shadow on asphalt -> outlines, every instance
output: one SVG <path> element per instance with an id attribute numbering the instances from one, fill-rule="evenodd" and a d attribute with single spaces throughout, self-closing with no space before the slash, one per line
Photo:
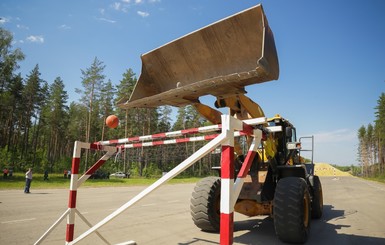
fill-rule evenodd
<path id="1" fill-rule="evenodd" d="M 341 245 L 348 244 L 355 244 L 359 245 L 364 244 L 385 244 L 385 238 L 372 237 L 350 234 L 339 234 L 338 231 L 342 228 L 351 226 L 349 225 L 340 225 L 332 224 L 328 221 L 334 221 L 340 219 L 345 219 L 347 216 L 352 215 L 358 211 L 352 211 L 346 212 L 343 210 L 337 210 L 331 205 L 324 205 L 323 216 L 320 220 L 312 220 L 310 236 L 306 244 L 337 244 Z M 246 231 L 246 233 L 234 237 L 234 244 L 256 245 L 263 244 L 285 244 L 278 239 L 275 233 L 273 219 L 269 217 L 265 218 L 261 217 L 251 218 L 245 221 L 234 221 L 234 232 L 242 231 Z M 198 238 L 193 238 L 191 241 L 183 243 L 178 243 L 178 245 L 203 244 L 219 244 L 218 241 L 214 241 Z"/>
<path id="2" fill-rule="evenodd" d="M 32 195 L 36 194 L 41 195 L 51 194 L 53 193 L 41 192 L 31 192 L 27 194 Z"/>

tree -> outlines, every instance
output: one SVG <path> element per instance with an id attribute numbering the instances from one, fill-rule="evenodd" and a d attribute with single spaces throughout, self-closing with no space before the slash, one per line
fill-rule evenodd
<path id="1" fill-rule="evenodd" d="M 125 73 L 123 73 L 123 77 L 119 84 L 117 86 L 117 94 L 116 99 L 117 97 L 116 103 L 120 103 L 120 101 L 127 100 L 131 95 L 134 89 L 137 79 L 132 69 L 127 69 Z M 124 118 L 124 120 L 121 125 L 124 126 L 124 135 L 121 135 L 127 138 L 129 133 L 128 131 L 130 126 L 130 124 L 129 119 L 133 117 L 135 110 L 136 109 L 127 109 L 123 110 L 118 110 L 118 114 L 117 112 L 119 118 Z M 132 133 L 132 128 L 131 130 L 131 135 Z"/>
<path id="2" fill-rule="evenodd" d="M 385 93 L 382 93 L 377 101 L 377 105 L 375 108 L 375 114 L 376 118 L 375 123 L 375 132 L 377 140 L 378 160 L 379 163 L 381 167 L 380 166 L 381 172 L 383 172 L 385 168 Z"/>
<path id="3" fill-rule="evenodd" d="M 367 145 L 366 141 L 367 139 L 366 134 L 366 130 L 365 126 L 361 126 L 358 131 L 358 136 L 359 142 L 358 149 L 359 161 L 361 162 L 362 170 L 362 175 L 363 173 L 366 177 L 368 174 L 368 162 Z"/>
<path id="4" fill-rule="evenodd" d="M 177 118 L 174 124 L 172 129 L 175 130 L 187 129 L 186 128 L 187 114 L 185 108 L 186 107 L 179 107 L 177 111 Z"/>
<path id="5" fill-rule="evenodd" d="M 0 93 L 4 92 L 9 87 L 9 83 L 12 82 L 12 78 L 14 77 L 14 73 L 19 67 L 18 62 L 24 60 L 24 55 L 19 48 L 12 51 L 12 46 L 13 38 L 12 34 L 8 31 L 0 27 Z"/>
<path id="6" fill-rule="evenodd" d="M 101 93 L 101 102 L 100 100 L 103 121 L 102 122 L 102 131 L 101 140 L 104 140 L 105 130 L 106 128 L 104 123 L 108 115 L 112 115 L 115 112 L 113 104 L 115 100 L 114 98 L 116 93 L 116 91 L 112 84 L 110 80 L 103 86 Z M 114 134 L 112 133 L 117 131 L 108 131 L 107 135 L 109 139 L 114 138 L 118 135 Z"/>
<path id="7" fill-rule="evenodd" d="M 51 171 L 53 167 L 54 163 L 59 161 L 61 157 L 63 157 L 66 152 L 65 150 L 68 143 L 66 140 L 66 132 L 68 125 L 69 117 L 67 103 L 68 95 L 65 89 L 64 83 L 60 77 L 57 77 L 54 81 L 49 88 L 49 92 L 46 115 L 47 119 L 48 130 L 47 145 L 47 158 L 50 165 Z"/>
<path id="8" fill-rule="evenodd" d="M 160 106 L 162 107 L 158 108 L 159 118 L 158 128 L 158 132 L 167 132 L 171 130 L 171 116 L 172 110 L 170 106 Z"/>
<path id="9" fill-rule="evenodd" d="M 366 138 L 365 142 L 366 142 L 367 155 L 367 159 L 370 170 L 370 175 L 374 175 L 375 173 L 372 166 L 375 164 L 376 155 L 375 146 L 375 140 L 374 129 L 373 125 L 369 123 L 366 129 Z"/>
<path id="10" fill-rule="evenodd" d="M 96 112 L 99 112 L 99 108 L 97 108 L 100 99 L 101 93 L 104 83 L 105 75 L 103 74 L 105 65 L 95 57 L 93 62 L 90 67 L 85 70 L 81 70 L 82 76 L 82 82 L 83 90 L 77 89 L 75 91 L 82 95 L 81 101 L 88 109 L 86 125 L 86 142 L 90 142 L 92 140 L 98 140 L 98 131 L 100 124 L 97 123 L 100 122 L 99 114 Z M 86 151 L 85 168 L 86 170 L 88 166 L 88 151 Z"/>
<path id="11" fill-rule="evenodd" d="M 23 88 L 22 79 L 20 75 L 15 75 L 15 71 L 19 68 L 18 62 L 24 60 L 24 55 L 20 49 L 12 49 L 13 36 L 10 32 L 0 27 L 0 122 L 2 122 L 0 125 L 0 146 L 4 147 L 10 143 L 14 135 L 14 131 L 18 124 L 18 122 L 14 119 L 21 118 L 17 115 L 21 99 L 21 92 Z M 9 146 L 7 150 L 9 150 Z"/>
<path id="12" fill-rule="evenodd" d="M 29 155 L 30 147 L 31 145 L 29 141 L 30 139 L 30 131 L 32 124 L 32 120 L 35 124 L 38 119 L 38 113 L 41 108 L 41 102 L 42 98 L 41 93 L 41 85 L 42 81 L 40 78 L 39 66 L 37 64 L 34 69 L 30 73 L 27 77 L 26 83 L 22 92 L 22 99 L 24 106 L 24 111 L 21 122 L 22 126 L 22 131 L 23 139 L 21 142 L 21 158 Z"/>
<path id="13" fill-rule="evenodd" d="M 94 108 L 93 108 L 95 101 L 98 101 L 100 99 L 101 93 L 104 83 L 105 75 L 103 74 L 105 65 L 95 57 L 93 62 L 90 67 L 85 70 L 81 70 L 82 76 L 82 80 L 83 90 L 77 89 L 75 91 L 82 95 L 81 101 L 88 109 L 87 124 L 86 137 L 86 141 L 89 142 L 91 137 L 91 133 L 96 133 L 91 131 L 95 128 L 95 122 L 93 123 L 92 119 L 97 119 L 97 115 L 93 113 Z"/>

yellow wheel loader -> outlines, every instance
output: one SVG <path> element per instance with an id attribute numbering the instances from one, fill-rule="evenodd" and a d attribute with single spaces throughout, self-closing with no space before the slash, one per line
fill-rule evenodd
<path id="1" fill-rule="evenodd" d="M 278 79 L 279 67 L 273 34 L 269 26 L 261 5 L 257 5 L 193 32 L 142 55 L 142 69 L 141 74 L 129 99 L 122 99 L 117 103 L 121 108 L 154 107 L 165 105 L 178 106 L 193 105 L 201 115 L 214 124 L 221 123 L 221 112 L 200 102 L 199 97 L 212 94 L 216 98 L 215 107 L 219 108 L 228 107 L 230 115 L 242 120 L 252 118 L 265 117 L 262 108 L 246 96 L 246 86 Z M 323 206 L 322 189 L 319 177 L 314 175 L 313 162 L 306 164 L 301 156 L 301 140 L 297 141 L 295 127 L 287 120 L 277 114 L 268 120 L 267 124 L 263 127 L 264 137 L 234 208 L 235 211 L 248 216 L 267 215 L 273 216 L 276 235 L 284 242 L 302 243 L 306 241 L 309 233 L 311 218 L 321 218 Z M 221 181 L 219 177 L 207 177 L 198 182 L 191 196 L 191 214 L 195 225 L 203 231 L 219 231 L 220 217 L 220 195 Z M 239 171 L 243 163 L 243 154 L 240 143 L 236 143 L 234 149 L 235 157 L 235 171 Z"/>

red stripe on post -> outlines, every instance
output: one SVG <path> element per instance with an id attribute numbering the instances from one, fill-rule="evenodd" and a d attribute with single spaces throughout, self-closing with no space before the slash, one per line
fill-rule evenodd
<path id="1" fill-rule="evenodd" d="M 243 127 L 242 132 L 243 132 L 249 135 L 253 134 L 253 127 L 247 124 L 243 123 Z"/>
<path id="2" fill-rule="evenodd" d="M 234 148 L 235 147 L 223 145 L 225 146 L 222 146 L 222 150 L 221 169 L 221 178 L 232 179 L 234 179 Z"/>
<path id="3" fill-rule="evenodd" d="M 71 208 L 75 208 L 76 206 L 76 201 L 77 191 L 75 190 L 70 190 L 69 195 L 68 207 Z"/>
<path id="4" fill-rule="evenodd" d="M 66 242 L 70 242 L 73 241 L 74 233 L 74 224 L 67 224 L 66 231 Z"/>
<path id="5" fill-rule="evenodd" d="M 79 170 L 80 158 L 76 157 L 75 156 L 72 160 L 72 173 L 74 174 L 78 174 Z"/>
<path id="6" fill-rule="evenodd" d="M 227 214 L 221 213 L 220 218 L 220 225 L 221 229 L 220 234 L 220 244 L 223 245 L 229 245 L 233 244 L 233 229 L 234 215 L 233 213 Z"/>

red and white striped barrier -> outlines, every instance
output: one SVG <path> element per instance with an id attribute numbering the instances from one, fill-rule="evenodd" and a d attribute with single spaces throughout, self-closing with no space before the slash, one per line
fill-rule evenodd
<path id="1" fill-rule="evenodd" d="M 68 208 L 64 213 L 35 244 L 40 244 L 53 229 L 67 216 L 66 239 L 66 244 L 75 244 L 95 232 L 105 243 L 110 244 L 96 231 L 109 222 L 117 216 L 169 180 L 173 178 L 222 144 L 221 176 L 221 201 L 220 244 L 225 245 L 233 244 L 233 232 L 234 206 L 252 162 L 262 137 L 262 131 L 251 126 L 266 123 L 266 118 L 259 118 L 241 121 L 228 115 L 222 115 L 222 125 L 216 125 L 172 132 L 115 140 L 104 141 L 92 143 L 75 142 L 74 152 L 72 162 L 72 169 Z M 202 140 L 212 140 L 155 182 L 119 208 L 95 225 L 93 227 L 76 208 L 77 188 L 111 157 L 125 148 L 130 148 L 180 143 L 196 141 Z M 253 142 L 234 184 L 234 138 L 241 135 L 249 135 L 254 137 Z M 105 155 L 101 158 L 92 166 L 79 179 L 79 167 L 80 163 L 81 149 L 90 149 L 102 151 L 106 151 Z M 91 228 L 78 237 L 74 239 L 74 228 L 75 214 L 79 215 L 80 218 Z M 221 133 L 203 136 L 146 142 L 136 142 L 173 137 L 177 137 L 189 134 L 213 132 L 221 129 Z M 112 144 L 116 144 L 116 146 L 108 146 Z M 127 144 L 130 142 L 135 142 L 137 143 Z"/>
<path id="2" fill-rule="evenodd" d="M 178 137 L 190 134 L 205 133 L 219 131 L 221 130 L 221 125 L 210 125 L 210 126 L 188 129 L 170 132 L 161 133 L 149 135 L 132 137 L 128 138 L 111 140 L 105 141 L 95 142 L 94 144 L 106 145 L 119 144 L 123 144 L 131 142 L 144 141 L 148 141 L 163 138 L 171 138 Z"/>
<path id="3" fill-rule="evenodd" d="M 73 239 L 74 235 L 74 228 L 75 214 L 79 214 L 76 209 L 76 204 L 77 190 L 80 185 L 87 179 L 101 166 L 113 155 L 117 152 L 115 147 L 101 146 L 93 144 L 85 143 L 76 141 L 75 143 L 73 157 L 72 161 L 71 178 L 68 206 L 69 212 L 67 220 L 66 235 L 66 243 L 70 243 Z M 103 150 L 108 152 L 100 159 L 89 169 L 86 172 L 81 179 L 78 178 L 79 170 L 80 163 L 81 149 L 86 149 Z"/>

